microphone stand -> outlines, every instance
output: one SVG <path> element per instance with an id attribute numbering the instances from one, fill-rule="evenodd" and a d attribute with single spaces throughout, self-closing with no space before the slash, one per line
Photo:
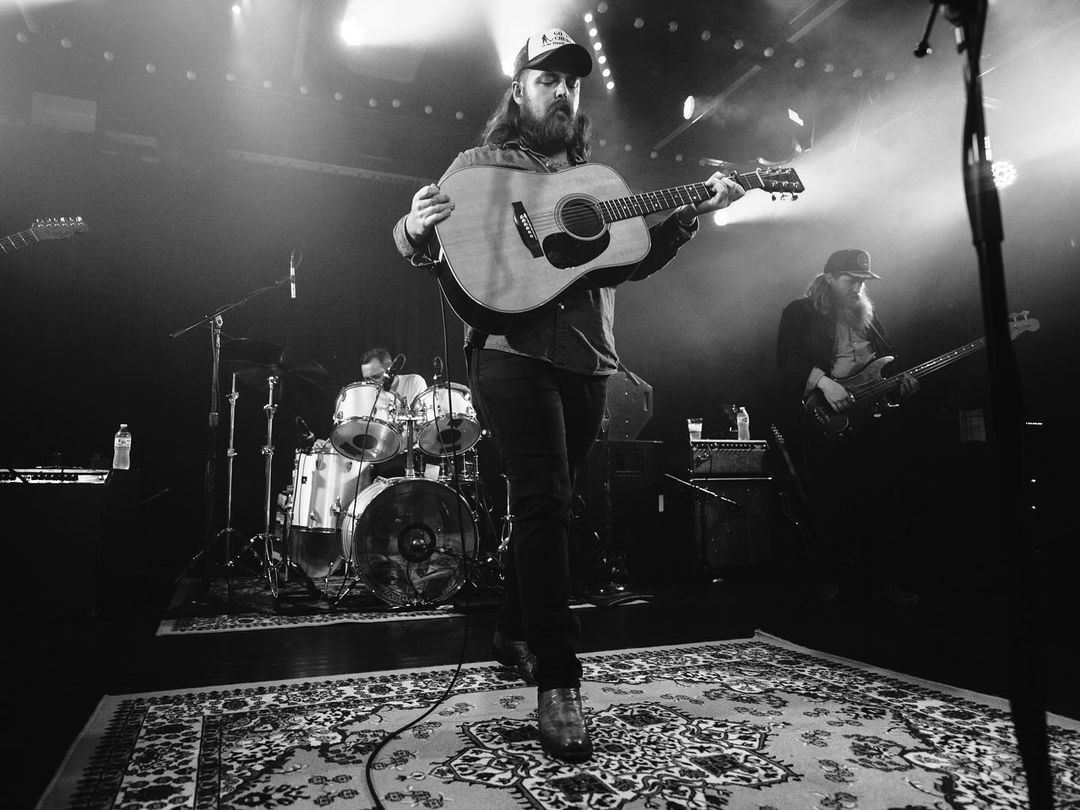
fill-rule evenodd
<path id="1" fill-rule="evenodd" d="M 218 535 L 214 533 L 214 507 L 216 484 L 215 476 L 219 421 L 220 381 L 220 359 L 222 327 L 224 323 L 224 314 L 265 293 L 290 283 L 290 275 L 286 275 L 272 284 L 256 289 L 240 299 L 221 307 L 197 321 L 169 334 L 170 339 L 176 339 L 201 326 L 208 325 L 210 330 L 212 361 L 212 376 L 210 390 L 210 408 L 208 416 L 208 438 L 207 457 L 204 475 L 204 508 L 205 512 L 204 539 L 202 548 L 190 559 L 174 582 L 174 586 L 194 567 L 198 564 L 210 549 Z M 231 525 L 231 499 L 230 495 L 229 514 L 229 525 L 221 533 L 225 538 L 225 563 L 230 560 L 229 548 L 233 529 Z M 231 474 L 231 464 L 234 453 L 230 441 L 230 494 L 232 485 Z M 204 570 L 204 590 L 206 585 L 207 575 Z M 229 400 L 234 403 L 235 390 Z M 226 577 L 226 589 L 230 584 Z M 226 601 L 230 599 L 227 592 Z"/>
<path id="2" fill-rule="evenodd" d="M 1011 604 L 1008 613 L 1010 655 L 1008 659 L 1009 700 L 1021 759 L 1024 766 L 1030 807 L 1036 810 L 1053 808 L 1053 789 L 1048 750 L 1045 697 L 1041 681 L 1042 653 L 1034 607 L 1038 600 L 1032 544 L 1026 542 L 1019 525 L 1023 488 L 1023 400 L 1020 376 L 1007 325 L 1009 320 L 1002 252 L 1003 226 L 985 126 L 980 60 L 988 8 L 988 0 L 964 0 L 944 5 L 944 15 L 956 28 L 957 51 L 966 57 L 964 68 L 966 99 L 962 160 L 963 177 L 973 241 L 979 260 L 979 273 L 990 383 L 989 433 L 996 463 L 991 502 L 1001 511 L 996 522 L 1009 571 Z M 924 44 L 940 3 L 933 3 L 923 42 L 915 49 L 929 51 Z"/>

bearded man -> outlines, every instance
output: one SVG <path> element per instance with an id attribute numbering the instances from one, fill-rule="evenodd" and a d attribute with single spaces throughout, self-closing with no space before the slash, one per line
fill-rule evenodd
<path id="1" fill-rule="evenodd" d="M 890 481 L 899 444 L 896 426 L 884 418 L 872 418 L 856 434 L 841 440 L 826 437 L 816 424 L 799 419 L 804 426 L 797 454 L 801 459 L 799 474 L 810 503 L 810 529 L 817 549 L 813 559 L 818 597 L 828 602 L 840 597 L 839 579 L 848 577 L 847 591 L 856 594 L 870 592 L 902 604 L 916 603 L 918 597 L 885 578 L 897 539 L 888 533 L 897 523 L 888 513 L 899 488 Z M 794 413 L 808 396 L 819 390 L 830 408 L 840 413 L 853 406 L 855 399 L 843 381 L 859 372 L 875 358 L 894 354 L 864 284 L 882 277 L 871 271 L 870 255 L 862 249 L 842 249 L 831 253 L 822 272 L 811 281 L 803 297 L 788 304 L 782 312 L 777 341 L 777 360 L 783 383 L 783 395 Z M 918 380 L 906 374 L 898 390 L 902 398 L 918 391 Z"/>
<path id="2" fill-rule="evenodd" d="M 591 757 L 592 747 L 580 703 L 579 623 L 569 607 L 571 592 L 568 546 L 574 480 L 598 434 L 604 409 L 607 378 L 619 368 L 613 337 L 615 284 L 646 277 L 668 263 L 697 230 L 696 216 L 725 207 L 744 193 L 734 181 L 717 173 L 705 181 L 714 196 L 695 205 L 684 205 L 650 228 L 651 251 L 633 267 L 604 269 L 578 281 L 530 318 L 528 326 L 511 334 L 497 335 L 466 329 L 466 351 L 470 385 L 478 415 L 493 437 L 507 481 L 512 528 L 504 576 L 504 593 L 493 644 L 495 658 L 538 686 L 538 727 L 543 748 L 553 755 L 571 762 Z M 468 166 L 495 166 L 540 173 L 556 173 L 586 162 L 590 151 L 591 125 L 580 107 L 581 80 L 592 72 L 592 56 L 559 28 L 531 35 L 516 57 L 512 81 L 487 124 L 477 146 L 458 155 L 446 173 Z M 415 265 L 432 264 L 439 253 L 433 227 L 453 214 L 454 202 L 434 183 L 415 192 L 409 213 L 398 221 L 393 234 L 400 252 Z"/>

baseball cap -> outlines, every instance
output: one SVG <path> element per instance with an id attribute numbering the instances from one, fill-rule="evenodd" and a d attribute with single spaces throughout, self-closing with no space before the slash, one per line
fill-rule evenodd
<path id="1" fill-rule="evenodd" d="M 860 249 L 842 249 L 834 252 L 829 256 L 823 273 L 836 276 L 841 275 L 849 275 L 855 278 L 864 279 L 880 279 L 881 277 L 870 270 L 871 263 L 869 254 L 865 251 Z"/>
<path id="2" fill-rule="evenodd" d="M 558 28 L 551 28 L 530 36 L 515 58 L 514 73 L 515 78 L 526 68 L 538 69 L 542 68 L 559 70 L 581 77 L 588 76 L 592 68 L 592 57 L 585 48 L 575 43 L 566 32 Z"/>

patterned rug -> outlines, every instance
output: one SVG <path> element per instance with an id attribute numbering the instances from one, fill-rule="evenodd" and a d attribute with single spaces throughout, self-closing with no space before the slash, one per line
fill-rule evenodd
<path id="1" fill-rule="evenodd" d="M 210 603 L 230 604 L 229 612 L 206 615 L 191 615 L 182 607 L 200 586 L 198 579 L 181 583 L 169 609 L 170 616 L 160 621 L 156 636 L 183 635 L 304 627 L 348 623 L 363 623 L 460 617 L 465 615 L 449 603 L 428 607 L 393 607 L 382 601 L 363 585 L 333 576 L 327 583 L 320 580 L 317 587 L 303 580 L 282 583 L 276 598 L 263 578 L 257 577 L 240 577 L 231 579 L 227 593 L 224 579 L 214 579 L 209 584 Z M 596 607 L 590 603 L 575 601 L 570 607 L 577 609 Z M 484 610 L 484 603 L 474 599 L 471 610 Z"/>
<path id="2" fill-rule="evenodd" d="M 447 701 L 380 750 L 370 772 L 378 799 L 387 808 L 738 808 L 927 808 L 1025 808 L 1024 779 L 1006 706 L 1002 700 L 912 678 L 812 651 L 758 632 L 752 639 L 585 655 L 584 701 L 596 751 L 592 761 L 576 766 L 556 762 L 541 751 L 536 734 L 535 693 L 502 668 L 475 664 L 464 667 Z M 170 808 L 373 808 L 364 771 L 369 753 L 384 736 L 418 718 L 449 686 L 452 666 L 380 673 L 106 697 L 76 741 L 38 807 L 163 809 Z M 1080 722 L 1051 715 L 1050 743 L 1059 807 L 1075 807 L 1080 800 Z"/>

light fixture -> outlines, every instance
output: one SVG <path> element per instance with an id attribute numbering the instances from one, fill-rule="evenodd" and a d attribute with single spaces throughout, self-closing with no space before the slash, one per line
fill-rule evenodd
<path id="1" fill-rule="evenodd" d="M 1017 176 L 1017 171 L 1015 166 L 1010 161 L 1004 160 L 998 160 L 992 162 L 992 170 L 995 186 L 998 188 L 1005 188 L 1015 183 Z"/>
<path id="2" fill-rule="evenodd" d="M 683 103 L 682 113 L 684 120 L 689 120 L 692 118 L 696 105 L 696 98 L 692 95 L 688 95 Z"/>

